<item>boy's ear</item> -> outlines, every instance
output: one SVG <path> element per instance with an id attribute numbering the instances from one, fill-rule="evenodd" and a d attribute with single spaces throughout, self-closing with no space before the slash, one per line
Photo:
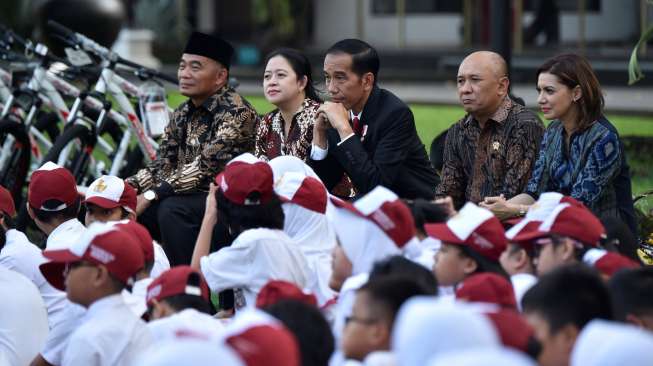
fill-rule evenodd
<path id="1" fill-rule="evenodd" d="M 478 264 L 474 259 L 466 257 L 464 260 L 463 268 L 464 274 L 469 275 L 473 273 L 477 270 L 478 266 Z"/>

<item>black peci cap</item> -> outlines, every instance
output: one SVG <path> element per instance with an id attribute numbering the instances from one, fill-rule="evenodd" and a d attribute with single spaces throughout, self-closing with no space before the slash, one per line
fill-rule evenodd
<path id="1" fill-rule="evenodd" d="M 230 43 L 220 38 L 198 32 L 193 32 L 189 38 L 183 52 L 187 54 L 193 54 L 207 57 L 219 62 L 228 69 L 230 69 L 231 59 L 234 53 L 234 48 Z"/>

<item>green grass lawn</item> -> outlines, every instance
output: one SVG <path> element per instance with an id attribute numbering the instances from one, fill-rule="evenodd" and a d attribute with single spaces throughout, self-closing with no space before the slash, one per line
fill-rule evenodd
<path id="1" fill-rule="evenodd" d="M 415 117 L 417 132 L 428 149 L 433 138 L 446 129 L 465 114 L 462 108 L 458 106 L 451 106 L 416 104 L 411 104 L 411 108 Z M 621 136 L 653 136 L 653 116 L 612 115 L 608 113 L 607 118 L 615 125 Z M 651 157 L 634 157 L 630 156 L 629 161 L 633 168 L 633 193 L 638 194 L 653 189 L 653 172 L 650 168 L 653 164 Z M 256 109 L 260 114 L 264 114 L 275 108 L 261 96 L 247 96 L 246 98 Z M 174 94 L 169 97 L 170 106 L 176 106 L 186 98 L 178 94 Z"/>

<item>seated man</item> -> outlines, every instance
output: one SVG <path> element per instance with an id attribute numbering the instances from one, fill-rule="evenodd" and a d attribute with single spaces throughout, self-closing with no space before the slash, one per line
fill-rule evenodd
<path id="1" fill-rule="evenodd" d="M 451 196 L 457 209 L 468 201 L 478 204 L 486 197 L 503 195 L 510 198 L 522 192 L 525 188 L 538 155 L 540 141 L 544 132 L 544 126 L 535 113 L 512 101 L 509 96 L 509 82 L 506 61 L 499 55 L 493 52 L 481 51 L 467 56 L 460 65 L 457 78 L 458 92 L 461 104 L 468 114 L 450 128 L 446 138 L 441 182 L 436 189 L 436 196 Z"/>
<path id="2" fill-rule="evenodd" d="M 192 245 L 199 231 L 209 184 L 215 175 L 223 169 L 227 161 L 242 153 L 253 151 L 255 127 L 259 118 L 253 107 L 232 88 L 228 85 L 230 61 L 234 49 L 227 41 L 197 32 L 191 35 L 180 61 L 178 71 L 180 93 L 190 98 L 178 107 L 165 131 L 156 160 L 127 180 L 139 193 L 137 211 L 140 220 L 151 232 L 155 240 L 162 242 L 172 265 L 189 264 L 192 254 Z"/>
<path id="3" fill-rule="evenodd" d="M 318 111 L 319 115 L 314 125 L 313 143 L 309 162 L 330 191 L 342 180 L 344 172 L 351 179 L 357 195 L 364 195 L 379 185 L 389 188 L 402 198 L 412 199 L 419 198 L 432 199 L 437 181 L 436 174 L 428 159 L 425 148 L 417 134 L 412 113 L 406 104 L 387 90 L 378 87 L 379 58 L 375 49 L 365 42 L 355 39 L 344 39 L 330 47 L 323 62 L 327 89 L 333 102 L 326 102 Z"/>

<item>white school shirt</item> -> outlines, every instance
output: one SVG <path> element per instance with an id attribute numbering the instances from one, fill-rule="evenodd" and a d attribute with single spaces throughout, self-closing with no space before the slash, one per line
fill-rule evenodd
<path id="1" fill-rule="evenodd" d="M 532 286 L 536 284 L 538 280 L 536 276 L 526 273 L 519 273 L 511 276 L 510 278 L 513 288 L 518 308 L 521 312 L 521 301 L 524 295 Z"/>
<path id="2" fill-rule="evenodd" d="M 153 282 L 153 278 L 149 277 L 135 281 L 132 287 L 132 291 L 131 292 L 124 288 L 121 294 L 125 303 L 132 311 L 139 318 L 143 316 L 147 310 L 146 299 L 147 291 L 147 287 Z"/>
<path id="3" fill-rule="evenodd" d="M 41 355 L 45 360 L 54 365 L 60 365 L 71 334 L 81 324 L 83 316 L 86 312 L 85 308 L 66 299 L 64 303 L 64 310 L 57 317 L 51 328 L 44 346 Z M 77 241 L 81 235 L 85 232 L 86 228 L 80 221 L 75 218 L 62 223 L 49 234 L 46 243 L 46 250 L 52 250 L 65 249 L 69 248 L 71 244 Z"/>
<path id="4" fill-rule="evenodd" d="M 20 273 L 29 279 L 38 289 L 47 309 L 48 320 L 50 329 L 61 320 L 62 314 L 67 302 L 66 297 L 66 293 L 57 289 L 50 285 L 44 277 L 39 269 L 39 265 L 47 261 L 43 256 L 40 249 L 35 245 L 29 241 L 25 234 L 15 229 L 11 229 L 6 232 L 6 243 L 4 247 L 0 252 L 0 266 L 13 270 Z"/>
<path id="5" fill-rule="evenodd" d="M 0 301 L 0 365 L 27 365 L 36 357 L 44 342 L 48 333 L 48 323 L 45 305 L 35 285 L 23 275 L 15 271 L 0 267 L 0 292 L 3 296 L 3 301 Z"/>
<path id="6" fill-rule="evenodd" d="M 89 306 L 82 323 L 70 337 L 61 365 L 66 366 L 88 365 L 99 366 L 115 366 L 132 365 L 142 352 L 146 350 L 151 344 L 151 337 L 145 323 L 133 313 L 123 300 L 121 294 L 115 294 L 96 301 Z"/>
<path id="7" fill-rule="evenodd" d="M 61 224 L 50 233 L 46 241 L 46 249 L 49 250 L 68 249 L 72 243 L 76 242 L 79 237 L 85 232 L 86 228 L 80 221 L 75 218 L 64 222 Z"/>
<path id="8" fill-rule="evenodd" d="M 246 306 L 254 306 L 260 289 L 271 280 L 283 280 L 296 284 L 300 289 L 314 284 L 314 278 L 307 261 L 298 245 L 289 238 L 282 230 L 260 228 L 247 230 L 241 233 L 229 247 L 225 247 L 200 259 L 200 268 L 212 292 L 218 292 L 228 289 L 242 289 Z"/>
<path id="9" fill-rule="evenodd" d="M 150 272 L 150 278 L 154 279 L 158 277 L 162 273 L 170 269 L 170 264 L 166 254 L 164 250 L 161 245 L 153 241 L 154 253 L 154 263 L 151 271 Z"/>
<path id="10" fill-rule="evenodd" d="M 157 348 L 157 343 L 177 339 L 180 337 L 187 336 L 208 340 L 216 340 L 220 338 L 224 330 L 225 326 L 217 319 L 207 314 L 203 313 L 191 308 L 189 308 L 164 318 L 150 321 L 147 326 L 152 336 L 153 342 L 153 348 Z"/>

